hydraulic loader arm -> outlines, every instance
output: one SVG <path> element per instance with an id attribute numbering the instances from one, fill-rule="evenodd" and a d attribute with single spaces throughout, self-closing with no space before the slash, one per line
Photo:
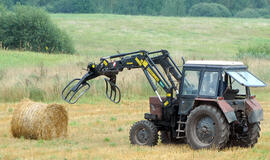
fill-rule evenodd
<path id="1" fill-rule="evenodd" d="M 159 98 L 159 99 L 166 107 L 171 101 L 174 90 L 178 95 L 178 90 L 171 76 L 172 75 L 179 83 L 181 78 L 181 72 L 166 50 L 162 50 L 153 52 L 148 52 L 143 50 L 135 52 L 128 53 L 124 53 L 101 58 L 99 64 L 89 63 L 87 68 L 88 72 L 80 79 L 74 79 L 66 86 L 62 92 L 63 99 L 69 103 L 76 103 L 79 98 L 91 87 L 87 82 L 88 81 L 102 75 L 109 78 L 104 78 L 106 86 L 106 95 L 112 102 L 119 103 L 121 99 L 121 94 L 120 90 L 116 84 L 116 78 L 117 74 L 125 69 L 136 69 L 141 68 L 143 71 L 152 88 Z M 159 85 L 165 91 L 168 98 L 163 102 L 157 90 L 157 86 L 155 84 L 152 79 Z M 157 65 L 160 65 L 163 69 L 165 71 L 166 75 L 163 75 L 161 71 L 158 69 Z M 74 85 L 72 84 L 76 81 L 79 81 Z M 166 80 L 165 76 L 168 78 Z"/>

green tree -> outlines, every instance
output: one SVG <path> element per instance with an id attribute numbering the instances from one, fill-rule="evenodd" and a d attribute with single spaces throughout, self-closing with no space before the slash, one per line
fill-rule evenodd
<path id="1" fill-rule="evenodd" d="M 163 7 L 161 11 L 161 14 L 167 16 L 185 16 L 186 14 L 185 0 L 164 0 L 163 3 Z"/>
<path id="2" fill-rule="evenodd" d="M 258 13 L 259 12 L 254 9 L 248 8 L 245 9 L 236 13 L 235 17 L 244 18 L 257 18 L 262 16 Z"/>
<path id="3" fill-rule="evenodd" d="M 267 5 L 268 4 L 266 0 L 250 0 L 249 7 L 252 8 L 265 8 Z"/>
<path id="4" fill-rule="evenodd" d="M 190 9 L 189 13 L 191 16 L 195 16 L 212 17 L 230 17 L 231 15 L 230 11 L 224 6 L 220 4 L 214 3 L 199 3 L 195 5 Z"/>
<path id="5" fill-rule="evenodd" d="M 27 50 L 52 53 L 53 52 L 60 53 L 58 52 L 65 53 L 74 53 L 74 48 L 72 42 L 66 33 L 62 31 L 53 24 L 48 14 L 43 10 L 32 7 L 26 6 L 21 6 L 19 5 L 14 8 L 14 12 L 10 12 L 6 14 L 0 14 L 0 40 L 2 43 L 2 47 L 10 49 L 16 49 Z"/>

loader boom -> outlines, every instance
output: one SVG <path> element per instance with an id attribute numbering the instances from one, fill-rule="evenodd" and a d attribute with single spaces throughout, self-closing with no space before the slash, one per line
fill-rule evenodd
<path id="1" fill-rule="evenodd" d="M 179 93 L 178 89 L 173 78 L 179 83 L 181 78 L 182 74 L 180 70 L 169 54 L 168 50 L 162 50 L 151 52 L 142 50 L 134 52 L 118 54 L 106 57 L 100 58 L 100 63 L 97 64 L 93 63 L 89 63 L 87 70 L 88 72 L 80 79 L 74 79 L 66 86 L 62 92 L 62 98 L 66 101 L 72 104 L 76 102 L 91 86 L 86 82 L 99 76 L 105 76 L 106 91 L 106 95 L 112 102 L 119 103 L 121 99 L 121 93 L 119 88 L 116 84 L 116 80 L 117 74 L 125 69 L 137 69 L 141 68 L 145 75 L 153 90 L 158 96 L 160 101 L 166 106 L 171 103 L 173 92 Z M 167 99 L 163 101 L 162 100 L 157 90 L 156 82 L 166 93 Z M 159 64 L 165 73 L 165 75 L 161 72 L 157 65 Z"/>

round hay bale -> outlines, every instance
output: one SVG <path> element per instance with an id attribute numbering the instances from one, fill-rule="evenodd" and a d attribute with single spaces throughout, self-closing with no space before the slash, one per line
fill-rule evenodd
<path id="1" fill-rule="evenodd" d="M 24 100 L 18 104 L 15 109 L 13 115 L 11 123 L 11 131 L 13 136 L 17 138 L 23 137 L 29 139 L 43 139 L 47 140 L 60 137 L 64 137 L 67 135 L 68 115 L 66 110 L 64 106 L 56 104 L 45 104 L 41 103 L 33 102 L 29 100 Z"/>

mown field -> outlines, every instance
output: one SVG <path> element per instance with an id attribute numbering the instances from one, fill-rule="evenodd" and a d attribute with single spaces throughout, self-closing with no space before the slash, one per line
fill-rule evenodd
<path id="1" fill-rule="evenodd" d="M 231 19 L 159 17 L 88 14 L 77 15 L 61 14 L 50 15 L 56 24 L 67 31 L 74 41 L 77 52 L 75 55 L 64 55 L 60 54 L 52 55 L 29 52 L 0 50 L 0 159 L 125 159 L 251 159 L 270 159 L 270 88 L 252 89 L 262 104 L 265 118 L 262 124 L 262 133 L 258 144 L 252 149 L 231 148 L 224 151 L 208 150 L 193 151 L 186 145 L 166 145 L 160 144 L 154 147 L 146 147 L 130 146 L 128 138 L 130 126 L 136 121 L 143 119 L 143 114 L 148 111 L 148 96 L 153 94 L 140 71 L 125 71 L 118 76 L 118 83 L 123 93 L 123 100 L 120 105 L 111 104 L 104 96 L 104 83 L 100 78 L 94 81 L 90 93 L 83 98 L 78 105 L 67 105 L 60 99 L 60 93 L 65 84 L 73 78 L 82 76 L 86 71 L 81 70 L 91 61 L 98 62 L 100 57 L 122 52 L 136 51 L 141 49 L 150 50 L 168 49 L 177 62 L 181 66 L 181 55 L 188 59 L 213 59 L 240 60 L 247 64 L 252 72 L 268 83 L 270 82 L 270 61 L 266 58 L 261 59 L 248 57 L 243 59 L 237 58 L 238 49 L 253 45 L 270 44 L 270 19 Z M 14 104 L 26 97 L 36 101 L 41 101 L 49 103 L 56 102 L 66 105 L 69 112 L 69 133 L 68 138 L 48 141 L 39 140 L 39 141 L 12 138 L 10 131 L 10 122 L 14 108 Z"/>
<path id="2" fill-rule="evenodd" d="M 11 116 L 14 105 L 10 104 L 1 104 L 0 111 L 0 159 L 6 160 L 23 159 L 57 159 L 61 160 L 66 159 L 83 160 L 87 159 L 94 160 L 111 159 L 115 160 L 122 159 L 124 160 L 129 159 L 143 160 L 156 159 L 160 160 L 169 159 L 182 159 L 187 160 L 191 159 L 202 160 L 206 160 L 210 159 L 221 160 L 225 159 L 228 160 L 269 160 L 270 158 L 270 105 L 269 100 L 261 101 L 264 108 L 264 113 L 265 119 L 261 125 L 262 130 L 261 137 L 258 144 L 253 148 L 246 149 L 238 148 L 232 148 L 221 151 L 213 150 L 204 150 L 194 151 L 187 144 L 171 145 L 159 144 L 153 147 L 139 146 L 133 146 L 129 144 L 129 129 L 134 122 L 143 119 L 143 113 L 148 111 L 148 101 L 144 100 L 136 101 L 130 101 L 124 100 L 120 105 L 104 102 L 99 102 L 95 104 L 65 105 L 68 108 L 69 116 L 68 137 L 64 139 L 51 140 L 49 141 L 37 140 L 14 139 L 9 132 Z"/>

